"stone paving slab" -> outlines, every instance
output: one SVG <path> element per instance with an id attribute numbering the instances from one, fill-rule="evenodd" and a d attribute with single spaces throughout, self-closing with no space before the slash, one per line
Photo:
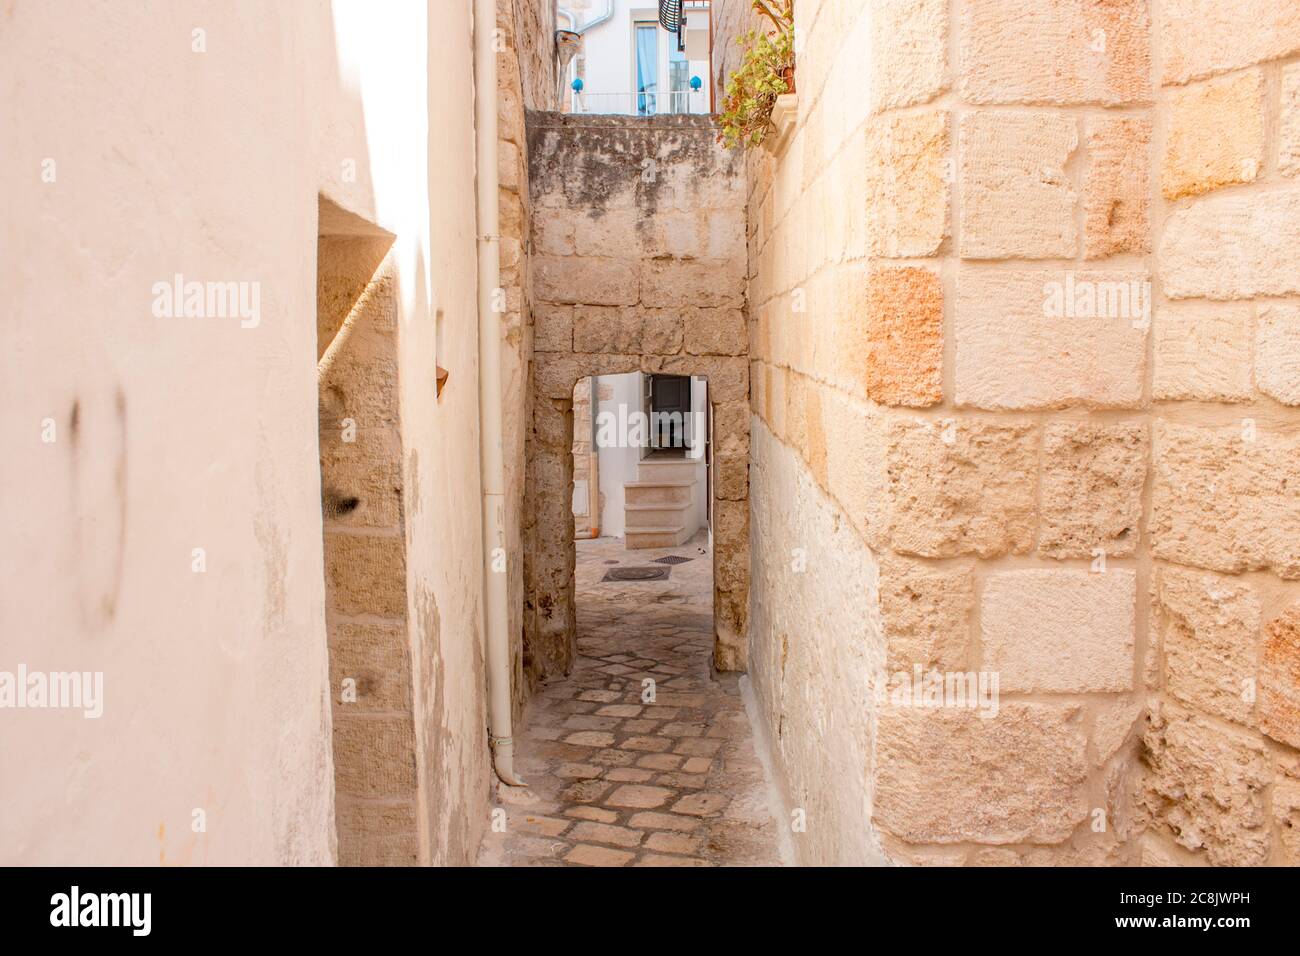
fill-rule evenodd
<path id="1" fill-rule="evenodd" d="M 504 866 L 692 866 L 779 865 L 776 823 L 770 814 L 763 768 L 756 754 L 736 675 L 712 675 L 711 558 L 703 532 L 682 547 L 627 552 L 619 538 L 577 542 L 578 659 L 573 673 L 540 689 L 516 731 L 516 769 L 530 786 L 522 790 L 496 786 L 495 805 L 505 811 L 505 830 L 486 834 L 478 864 Z M 675 565 L 669 581 L 602 582 L 612 559 L 626 566 L 641 566 L 671 554 L 692 559 Z"/>

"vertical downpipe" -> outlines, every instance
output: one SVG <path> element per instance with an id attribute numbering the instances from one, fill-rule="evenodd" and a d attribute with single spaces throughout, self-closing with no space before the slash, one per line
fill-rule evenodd
<path id="1" fill-rule="evenodd" d="M 500 314 L 493 310 L 499 284 L 499 233 L 497 113 L 498 88 L 493 36 L 496 20 L 495 0 L 474 0 L 474 56 L 477 214 L 480 450 L 483 535 L 483 590 L 486 642 L 489 734 L 496 774 L 505 785 L 526 786 L 513 771 L 511 676 L 508 630 L 508 582 L 504 528 L 504 477 Z"/>

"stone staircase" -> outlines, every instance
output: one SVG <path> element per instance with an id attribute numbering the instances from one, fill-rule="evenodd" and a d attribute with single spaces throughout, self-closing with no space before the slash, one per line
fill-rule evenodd
<path id="1" fill-rule="evenodd" d="M 696 530 L 694 517 L 697 462 L 691 459 L 646 459 L 638 463 L 638 481 L 625 483 L 625 547 L 629 550 L 672 547 L 685 543 Z"/>

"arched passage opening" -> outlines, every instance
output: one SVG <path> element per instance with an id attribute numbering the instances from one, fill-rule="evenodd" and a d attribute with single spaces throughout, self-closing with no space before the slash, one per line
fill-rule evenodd
<path id="1" fill-rule="evenodd" d="M 712 569 L 712 667 L 719 671 L 744 671 L 746 664 L 745 632 L 749 574 L 748 461 L 749 422 L 747 362 L 740 356 L 581 356 L 538 354 L 525 497 L 525 623 L 523 654 L 526 672 L 535 680 L 570 674 L 577 654 L 576 577 L 578 528 L 575 520 L 574 393 L 581 382 L 634 375 L 646 399 L 632 410 L 648 414 L 654 399 L 647 387 L 659 376 L 685 377 L 700 382 L 704 399 L 701 444 L 707 466 L 686 494 L 675 478 L 641 479 L 644 456 L 638 449 L 629 456 L 638 473 L 631 481 L 633 504 L 664 507 L 633 510 L 632 522 L 650 533 L 633 533 L 633 544 L 675 548 L 704 527 Z M 612 414 L 614 439 L 628 445 L 628 435 L 619 431 L 619 401 L 604 409 Z M 628 517 L 626 491 L 623 503 L 625 542 Z M 647 470 L 682 470 L 652 463 Z M 702 512 L 689 513 L 697 504 L 696 494 L 701 496 Z M 633 424 L 625 408 L 625 425 Z"/>

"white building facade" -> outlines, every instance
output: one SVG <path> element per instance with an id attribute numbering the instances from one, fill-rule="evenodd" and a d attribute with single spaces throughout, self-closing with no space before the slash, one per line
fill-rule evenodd
<path id="1" fill-rule="evenodd" d="M 565 108 L 573 112 L 638 115 L 711 112 L 710 45 L 712 36 L 710 4 L 701 0 L 682 0 L 684 27 L 680 36 L 660 26 L 658 0 L 561 0 L 558 11 L 558 26 L 582 34 L 582 47 L 569 64 L 564 84 Z"/>

